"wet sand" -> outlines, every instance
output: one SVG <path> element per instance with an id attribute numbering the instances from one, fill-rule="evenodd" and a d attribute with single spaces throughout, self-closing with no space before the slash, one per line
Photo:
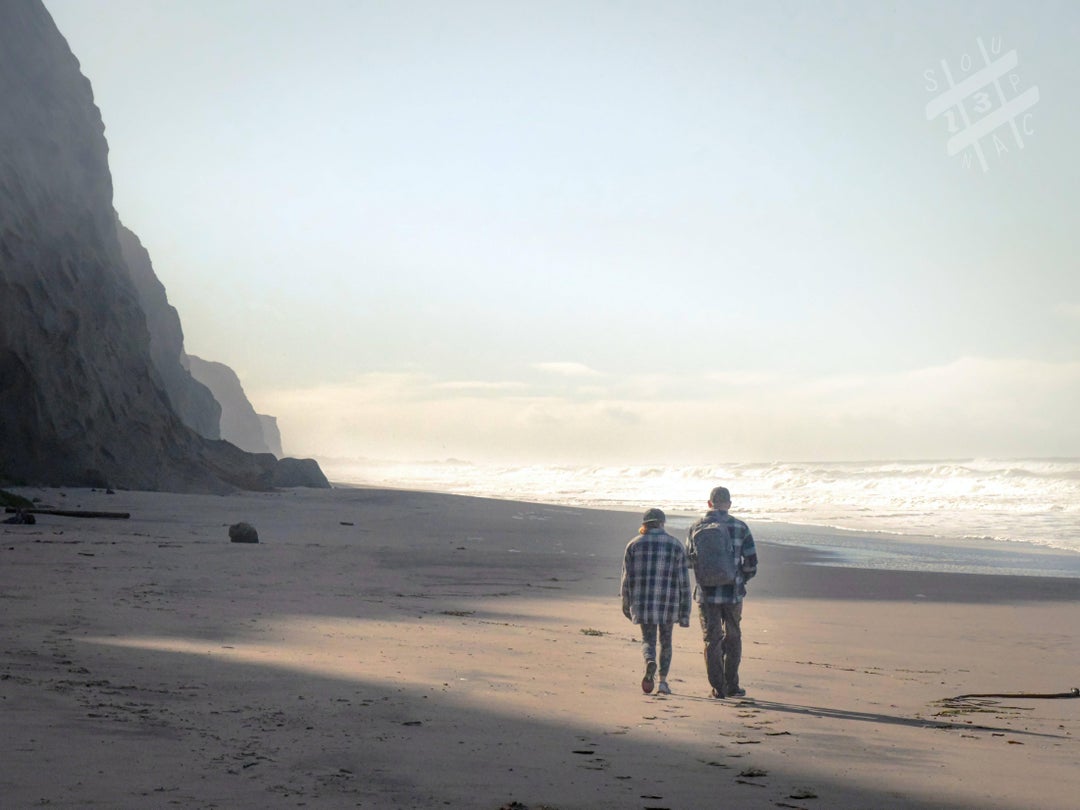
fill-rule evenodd
<path id="1" fill-rule="evenodd" d="M 993 698 L 947 701 L 967 693 L 1060 693 L 1078 686 L 1080 580 L 836 568 L 819 552 L 790 544 L 802 529 L 772 524 L 757 527 L 762 573 L 752 582 L 744 619 L 743 701 L 709 700 L 696 615 L 689 630 L 676 629 L 670 698 L 640 693 L 641 660 L 635 628 L 620 615 L 617 593 L 621 551 L 636 529 L 636 515 L 374 489 L 217 496 L 18 490 L 59 508 L 131 512 L 128 521 L 39 516 L 36 526 L 0 526 L 0 707 L 4 727 L 0 792 L 5 807 L 400 808 L 837 808 L 1068 808 L 1080 791 L 1080 699 Z M 229 543 L 228 524 L 249 521 L 261 535 L 257 546 Z"/>

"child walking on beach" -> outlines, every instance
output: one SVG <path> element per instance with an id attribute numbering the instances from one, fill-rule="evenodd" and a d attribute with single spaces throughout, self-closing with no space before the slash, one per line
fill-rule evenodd
<path id="1" fill-rule="evenodd" d="M 641 683 L 642 691 L 647 694 L 653 691 L 659 667 L 659 694 L 671 694 L 667 679 L 672 657 L 672 633 L 675 620 L 683 627 L 689 627 L 691 596 L 686 553 L 682 544 L 664 530 L 666 515 L 658 508 L 650 508 L 645 512 L 638 536 L 631 540 L 625 548 L 620 589 L 623 615 L 641 628 L 642 651 L 645 662 L 645 673 Z M 660 647 L 659 661 L 657 657 L 658 636 Z"/>

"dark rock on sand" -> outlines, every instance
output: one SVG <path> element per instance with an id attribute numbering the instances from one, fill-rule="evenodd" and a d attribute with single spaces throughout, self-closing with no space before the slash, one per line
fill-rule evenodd
<path id="1" fill-rule="evenodd" d="M 230 526 L 228 532 L 231 542 L 236 543 L 259 543 L 259 538 L 256 529 L 251 525 L 245 522 L 241 522 Z"/>

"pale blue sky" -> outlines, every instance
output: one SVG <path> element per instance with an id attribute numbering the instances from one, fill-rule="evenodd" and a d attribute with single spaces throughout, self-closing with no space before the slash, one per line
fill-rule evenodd
<path id="1" fill-rule="evenodd" d="M 105 121 L 118 212 L 146 245 L 185 327 L 188 351 L 235 367 L 258 410 L 279 415 L 286 451 L 302 455 L 662 463 L 738 460 L 1048 455 L 1080 455 L 1080 273 L 1078 269 L 1080 9 L 1069 3 L 935 3 L 297 2 L 213 0 L 45 0 L 90 80 Z M 946 155 L 947 120 L 925 120 L 946 60 L 957 81 L 983 65 L 977 39 L 1019 56 L 1007 96 L 1038 86 L 1021 150 L 1007 126 L 982 142 L 989 170 Z"/>

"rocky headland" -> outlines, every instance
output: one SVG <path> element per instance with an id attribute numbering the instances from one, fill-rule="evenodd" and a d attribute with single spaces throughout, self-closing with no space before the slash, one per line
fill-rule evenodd
<path id="1" fill-rule="evenodd" d="M 0 241 L 0 481 L 49 485 L 76 485 L 193 492 L 215 492 L 297 485 L 330 486 L 314 461 L 278 460 L 264 441 L 256 454 L 221 438 L 220 405 L 182 364 L 183 340 L 179 319 L 137 238 L 120 224 L 114 206 L 104 125 L 87 78 L 40 0 L 1 0 L 0 5 Z M 299 470 L 303 482 L 289 478 Z"/>
<path id="2" fill-rule="evenodd" d="M 220 405 L 221 413 L 219 423 L 222 438 L 249 452 L 258 453 L 272 453 L 281 457 L 280 437 L 273 417 L 265 417 L 272 422 L 273 436 L 267 437 L 267 425 L 262 415 L 257 414 L 246 394 L 238 375 L 228 365 L 218 362 L 205 360 L 195 355 L 185 355 L 182 361 L 195 381 L 208 389 Z"/>

